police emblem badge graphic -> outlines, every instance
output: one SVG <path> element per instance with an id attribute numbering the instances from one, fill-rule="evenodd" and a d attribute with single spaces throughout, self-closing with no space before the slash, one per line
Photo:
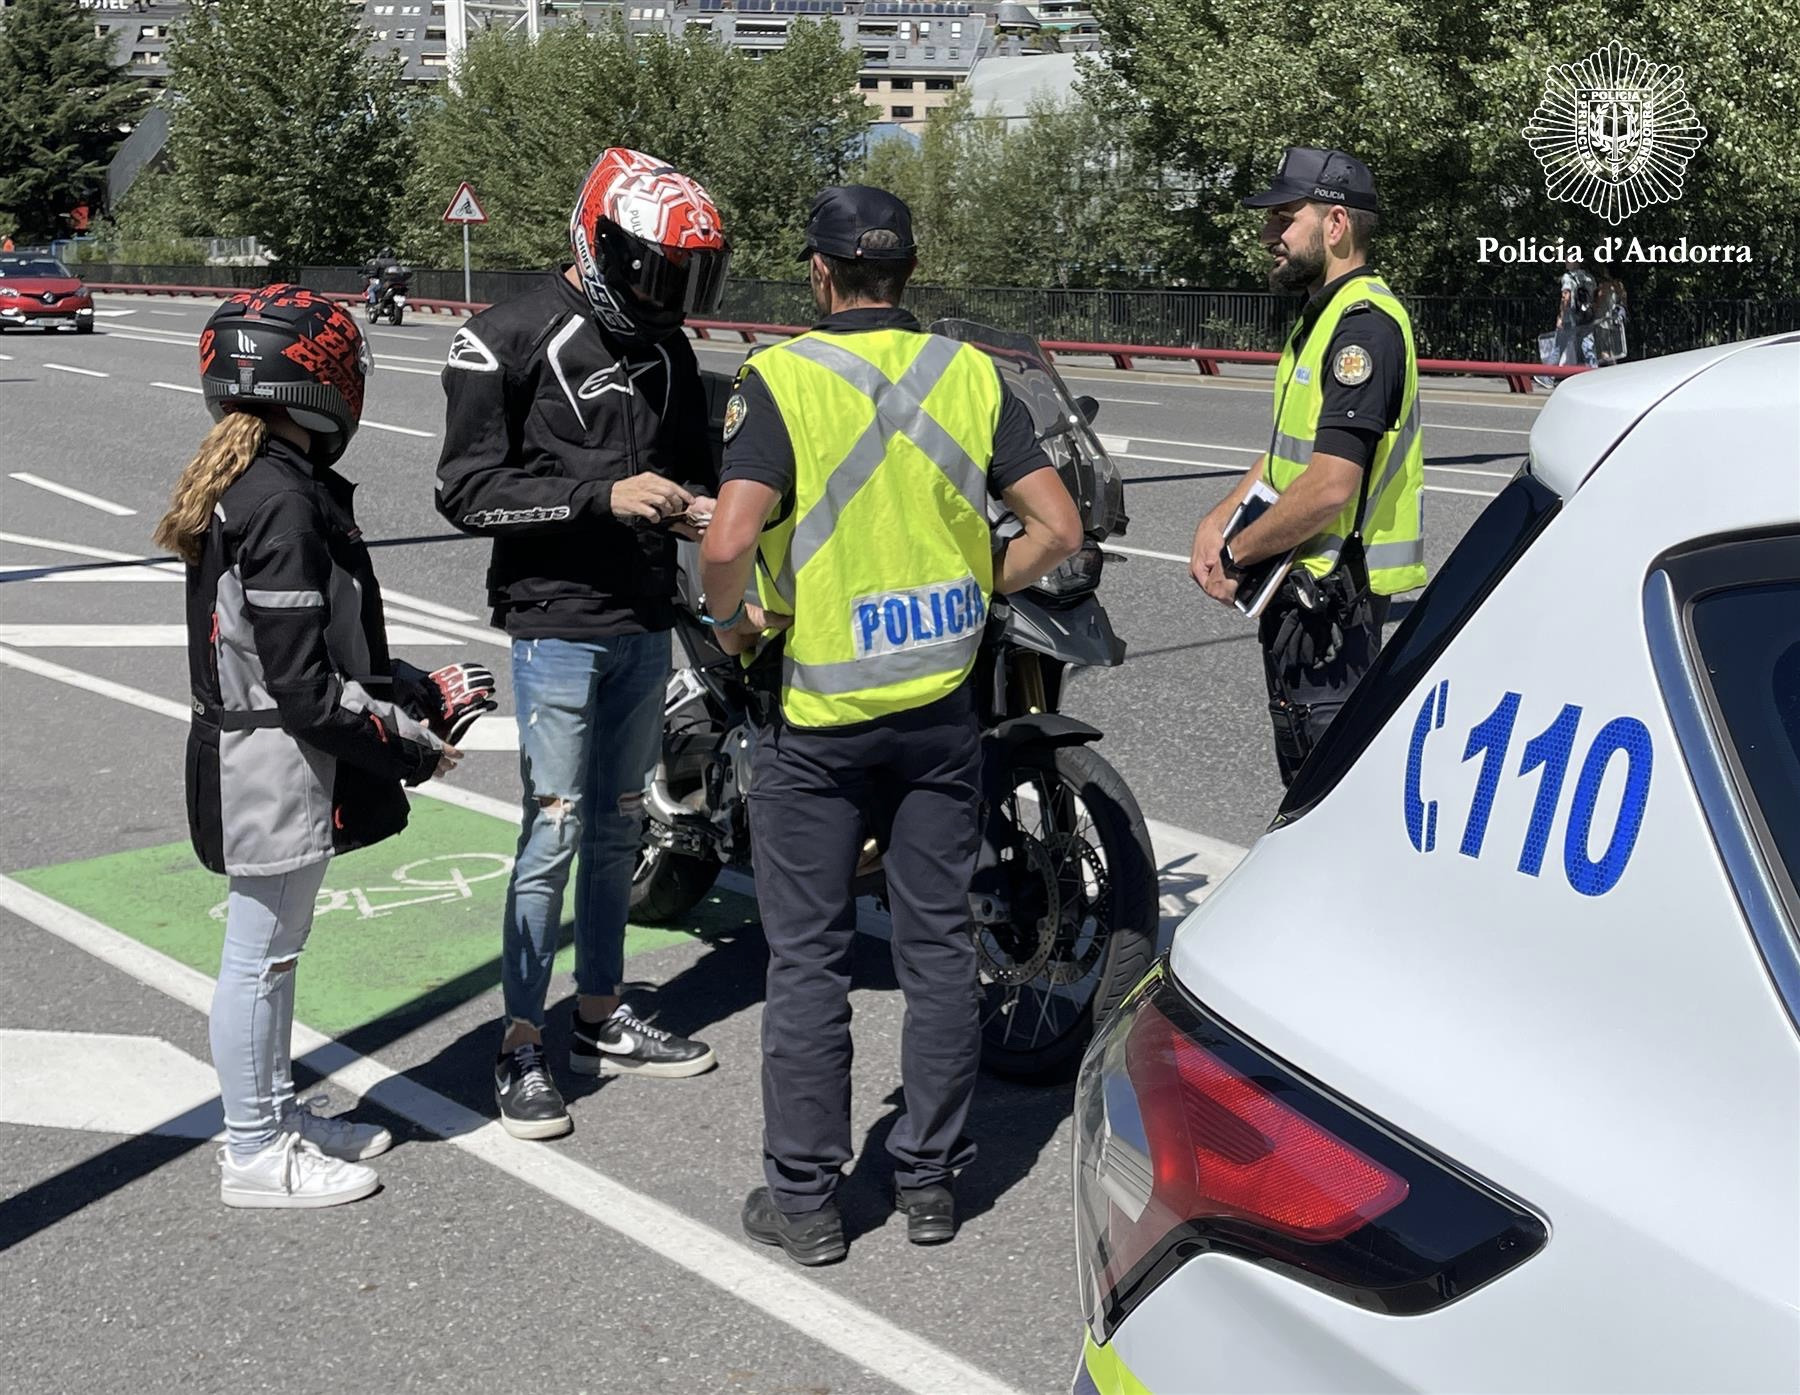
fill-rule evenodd
<path id="1" fill-rule="evenodd" d="M 741 393 L 734 393 L 728 401 L 725 414 L 723 432 L 724 440 L 729 441 L 733 439 L 743 424 L 747 416 L 747 401 Z"/>
<path id="2" fill-rule="evenodd" d="M 1523 134 L 1544 167 L 1548 197 L 1584 206 L 1614 226 L 1649 205 L 1680 199 L 1686 166 L 1708 134 L 1689 100 L 1681 67 L 1652 63 L 1616 40 L 1578 62 L 1550 69 L 1541 101 Z"/>
<path id="3" fill-rule="evenodd" d="M 1352 344 L 1344 347 L 1336 356 L 1333 371 L 1338 381 L 1347 386 L 1355 386 L 1367 381 L 1372 372 L 1373 366 L 1369 352 L 1363 346 Z"/>

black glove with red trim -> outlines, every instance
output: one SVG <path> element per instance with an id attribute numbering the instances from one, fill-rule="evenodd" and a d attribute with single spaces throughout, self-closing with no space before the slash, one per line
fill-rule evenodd
<path id="1" fill-rule="evenodd" d="M 447 745 L 456 746 L 471 725 L 485 712 L 496 710 L 498 705 L 492 698 L 498 684 L 493 673 L 483 665 L 472 663 L 451 664 L 425 675 L 410 666 L 397 663 L 394 667 L 397 686 L 401 689 L 403 705 Z"/>

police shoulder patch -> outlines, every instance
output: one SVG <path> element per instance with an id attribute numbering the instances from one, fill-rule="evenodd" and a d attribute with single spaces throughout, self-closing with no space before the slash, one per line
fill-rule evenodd
<path id="1" fill-rule="evenodd" d="M 748 408 L 746 398 L 740 393 L 733 393 L 726 406 L 723 430 L 723 439 L 728 442 L 733 439 L 741 428 L 747 416 Z"/>
<path id="2" fill-rule="evenodd" d="M 1334 361 L 1333 372 L 1338 381 L 1347 386 L 1359 385 L 1370 377 L 1373 369 L 1372 359 L 1367 349 L 1360 345 L 1352 344 L 1346 346 L 1339 351 Z"/>

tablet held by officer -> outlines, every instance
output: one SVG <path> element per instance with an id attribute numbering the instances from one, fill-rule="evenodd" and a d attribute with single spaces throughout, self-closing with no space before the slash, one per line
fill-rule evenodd
<path id="1" fill-rule="evenodd" d="M 901 1053 L 905 1111 L 888 1139 L 896 1167 L 896 1200 L 914 1243 L 940 1243 L 955 1235 L 954 1175 L 975 1157 L 965 1130 L 979 1058 L 977 956 L 967 900 L 978 847 L 980 736 L 971 676 L 992 595 L 1022 589 L 1075 553 L 1083 539 L 1077 508 L 1038 442 L 1028 409 L 1003 387 L 994 363 L 976 347 L 927 333 L 898 302 L 916 261 L 910 213 L 903 201 L 877 188 L 828 188 L 812 203 L 804 253 L 821 322 L 811 331 L 749 359 L 727 409 L 725 462 L 716 511 L 701 546 L 706 615 L 730 653 L 781 629 L 779 717 L 759 733 L 749 800 L 758 898 L 770 953 L 763 1028 L 764 1180 L 744 1205 L 745 1232 L 808 1265 L 840 1260 L 848 1250 L 834 1194 L 851 1148 L 849 993 L 855 913 L 852 885 L 866 837 L 881 842 L 892 913 L 894 969 L 908 1005 Z M 988 519 L 989 496 L 1002 497 L 1025 529 L 996 557 Z"/>
<path id="2" fill-rule="evenodd" d="M 1421 506 L 1423 453 L 1413 332 L 1407 311 L 1367 260 L 1379 210 L 1374 179 L 1365 163 L 1344 151 L 1290 146 L 1269 189 L 1244 200 L 1245 207 L 1266 210 L 1260 241 L 1274 258 L 1270 285 L 1309 296 L 1276 369 L 1271 446 L 1234 490 L 1199 522 L 1190 559 L 1192 578 L 1215 600 L 1232 605 L 1244 570 L 1293 552 L 1292 570 L 1258 619 L 1280 775 L 1288 785 L 1379 652 L 1390 597 L 1425 585 Z M 1281 497 L 1228 540 L 1225 531 L 1239 505 L 1261 480 Z"/>

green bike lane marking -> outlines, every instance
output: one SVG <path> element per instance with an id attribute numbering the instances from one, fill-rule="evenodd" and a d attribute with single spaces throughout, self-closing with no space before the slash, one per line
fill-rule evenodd
<path id="1" fill-rule="evenodd" d="M 435 1016 L 498 986 L 501 917 L 517 832 L 492 816 L 432 801 L 414 801 L 407 830 L 381 844 L 333 859 L 318 898 L 314 924 L 296 981 L 296 1016 L 321 1032 L 337 1037 L 385 1018 Z M 180 842 L 14 872 L 13 878 L 211 977 L 218 971 L 227 881 L 199 866 L 189 843 Z M 756 903 L 748 896 L 715 890 L 676 927 L 627 926 L 626 959 L 756 925 Z M 572 924 L 565 919 L 556 970 L 573 970 Z M 572 916 L 574 885 L 572 877 L 564 917 Z"/>

